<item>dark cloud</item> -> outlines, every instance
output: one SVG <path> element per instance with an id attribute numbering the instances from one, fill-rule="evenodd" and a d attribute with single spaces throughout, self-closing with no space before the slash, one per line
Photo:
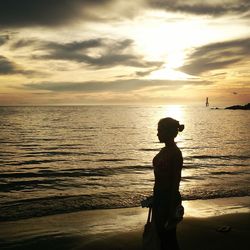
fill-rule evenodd
<path id="1" fill-rule="evenodd" d="M 32 39 L 28 38 L 30 39 L 23 39 L 17 40 L 13 42 L 12 43 L 10 47 L 15 50 L 27 47 L 31 47 L 34 50 L 40 50 L 57 51 L 61 51 L 65 50 L 69 51 L 73 51 L 81 49 L 86 49 L 101 46 L 102 42 L 102 39 L 93 39 L 84 41 L 67 43 L 62 43 L 62 44 L 55 42 L 42 41 L 37 39 Z"/>
<path id="2" fill-rule="evenodd" d="M 39 42 L 37 40 L 33 39 L 22 39 L 17 41 L 16 41 L 11 44 L 10 47 L 12 50 L 19 49 L 26 47 L 35 46 L 37 44 L 38 46 Z"/>
<path id="3" fill-rule="evenodd" d="M 208 15 L 217 16 L 235 13 L 233 14 L 247 13 L 250 9 L 250 0 L 220 1 L 197 0 L 147 0 L 148 5 L 152 8 L 162 9 L 167 11 L 180 12 L 188 13 L 192 14 L 201 15 Z"/>
<path id="4" fill-rule="evenodd" d="M 17 66 L 6 58 L 7 57 L 0 56 L 0 75 L 11 74 L 15 74 L 20 73 L 19 69 L 17 69 Z"/>
<path id="5" fill-rule="evenodd" d="M 9 39 L 9 35 L 3 34 L 1 35 L 0 36 L 0 46 L 6 43 Z"/>
<path id="6" fill-rule="evenodd" d="M 113 2 L 113 0 L 0 0 L 0 27 L 12 27 L 35 26 L 56 26 L 65 24 L 79 19 L 84 20 L 92 18 L 88 11 L 91 8 L 95 8 L 104 7 L 108 4 Z"/>
<path id="7" fill-rule="evenodd" d="M 0 28 L 36 26 L 42 26 L 51 27 L 87 21 L 93 21 L 102 22 L 105 20 L 110 20 L 119 19 L 123 17 L 132 18 L 137 15 L 139 11 L 143 11 L 145 8 L 166 10 L 166 11 L 190 13 L 200 15 L 209 15 L 216 16 L 233 13 L 236 14 L 247 14 L 250 10 L 250 0 L 226 0 L 222 1 L 196 0 L 142 0 L 137 2 L 135 1 L 101 0 L 0 0 Z"/>
<path id="8" fill-rule="evenodd" d="M 141 77 L 146 76 L 150 74 L 154 71 L 159 70 L 160 67 L 156 67 L 158 68 L 149 69 L 151 70 L 141 71 L 136 71 L 135 75 L 138 76 L 143 76 Z"/>
<path id="9" fill-rule="evenodd" d="M 66 43 L 46 42 L 42 41 L 30 40 L 19 40 L 12 44 L 11 49 L 18 49 L 22 48 L 26 46 L 33 46 L 33 51 L 39 51 L 39 55 L 33 55 L 32 58 L 42 60 L 58 60 L 73 61 L 79 63 L 83 63 L 95 69 L 99 69 L 117 66 L 121 65 L 126 66 L 137 67 L 142 68 L 159 67 L 164 63 L 157 61 L 145 61 L 143 56 L 134 54 L 133 47 L 133 41 L 129 39 L 120 40 L 116 41 L 115 40 L 98 38 L 89 40 Z"/>
<path id="10" fill-rule="evenodd" d="M 0 75 L 8 75 L 15 74 L 32 75 L 37 74 L 37 72 L 29 70 L 25 70 L 21 69 L 18 65 L 12 62 L 5 57 L 4 56 L 0 56 Z"/>
<path id="11" fill-rule="evenodd" d="M 242 39 L 225 42 L 215 43 L 204 46 L 196 49 L 189 57 L 189 59 L 184 66 L 178 69 L 192 75 L 199 75 L 206 72 L 213 70 L 221 69 L 225 69 L 236 63 L 246 61 L 244 62 L 249 62 L 250 54 L 250 38 Z"/>
<path id="12" fill-rule="evenodd" d="M 185 81 L 163 80 L 149 80 L 131 79 L 126 80 L 118 80 L 106 82 L 97 81 L 81 82 L 52 82 L 30 83 L 24 84 L 23 87 L 27 89 L 36 90 L 44 90 L 56 92 L 83 92 L 87 93 L 94 92 L 106 92 L 104 91 L 121 92 L 142 89 L 146 87 L 156 87 L 158 86 L 167 87 L 171 89 L 173 88 L 175 89 L 187 85 L 206 85 L 211 84 L 211 82 L 205 81 Z"/>

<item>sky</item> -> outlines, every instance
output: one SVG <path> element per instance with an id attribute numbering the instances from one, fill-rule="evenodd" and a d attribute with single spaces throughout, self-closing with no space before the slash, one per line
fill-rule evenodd
<path id="1" fill-rule="evenodd" d="M 208 96 L 211 106 L 220 105 L 247 104 L 250 100 L 250 0 L 97 0 L 0 0 L 0 105 L 64 105 L 97 104 L 203 104 Z"/>

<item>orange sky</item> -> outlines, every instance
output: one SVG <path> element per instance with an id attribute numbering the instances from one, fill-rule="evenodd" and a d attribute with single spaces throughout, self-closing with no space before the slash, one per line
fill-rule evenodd
<path id="1" fill-rule="evenodd" d="M 178 104 L 203 103 L 208 95 L 211 105 L 244 104 L 250 101 L 250 70 L 250 2 L 246 0 L 192 0 L 188 1 L 180 0 L 81 0 L 35 0 L 2 0 L 0 11 L 0 105 L 111 104 Z"/>

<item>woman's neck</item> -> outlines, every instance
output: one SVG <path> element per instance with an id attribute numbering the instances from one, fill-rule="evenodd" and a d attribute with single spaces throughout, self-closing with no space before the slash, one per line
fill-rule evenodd
<path id="1" fill-rule="evenodd" d="M 174 138 L 172 139 L 167 139 L 169 140 L 165 141 L 165 145 L 166 147 L 171 145 L 175 144 Z"/>

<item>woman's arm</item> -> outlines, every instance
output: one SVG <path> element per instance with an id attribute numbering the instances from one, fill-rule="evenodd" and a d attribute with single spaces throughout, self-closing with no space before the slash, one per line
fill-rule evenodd
<path id="1" fill-rule="evenodd" d="M 169 215 L 171 216 L 175 213 L 176 205 L 176 201 L 179 190 L 179 186 L 181 179 L 181 173 L 183 162 L 183 160 L 181 152 L 180 151 L 175 153 L 174 153 L 169 162 L 170 176 L 171 183 L 170 188 L 170 200 Z"/>

